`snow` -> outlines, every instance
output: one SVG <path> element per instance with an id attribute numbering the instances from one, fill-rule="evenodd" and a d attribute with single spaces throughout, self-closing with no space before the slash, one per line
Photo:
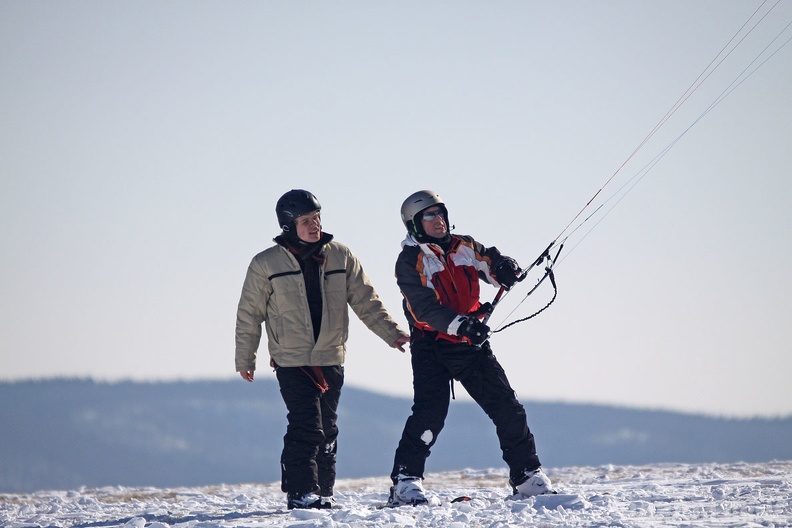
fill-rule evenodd
<path id="1" fill-rule="evenodd" d="M 43 491 L 27 494 L 0 494 L 0 526 L 11 528 L 60 526 L 72 528 L 115 527 L 133 528 L 330 527 L 479 527 L 500 528 L 531 526 L 541 527 L 616 526 L 624 527 L 711 526 L 769 527 L 792 526 L 792 460 L 765 463 L 697 464 L 544 468 L 561 494 L 509 501 L 505 469 L 471 470 L 428 474 L 424 488 L 441 502 L 440 506 L 382 508 L 389 486 L 388 477 L 340 480 L 336 488 L 337 507 L 332 510 L 287 510 L 278 483 L 245 484 L 192 488 L 151 488 L 111 487 L 62 491 Z M 471 497 L 471 501 L 450 502 L 462 494 Z"/>

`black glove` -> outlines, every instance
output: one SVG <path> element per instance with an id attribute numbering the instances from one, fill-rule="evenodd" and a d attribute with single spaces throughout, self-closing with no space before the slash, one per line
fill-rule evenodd
<path id="1" fill-rule="evenodd" d="M 457 332 L 457 335 L 461 337 L 466 337 L 475 345 L 480 345 L 486 341 L 489 337 L 490 329 L 487 325 L 475 318 L 467 317 L 461 323 Z"/>
<path id="2" fill-rule="evenodd" d="M 513 258 L 504 256 L 496 265 L 494 270 L 496 281 L 508 290 L 519 280 L 522 272 L 517 262 Z"/>

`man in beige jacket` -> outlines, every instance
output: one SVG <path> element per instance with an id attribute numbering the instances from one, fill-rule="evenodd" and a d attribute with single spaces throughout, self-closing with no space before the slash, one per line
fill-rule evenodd
<path id="1" fill-rule="evenodd" d="M 409 338 L 388 313 L 357 259 L 346 246 L 333 240 L 333 236 L 321 230 L 321 206 L 314 195 L 304 190 L 291 190 L 277 201 L 276 212 L 282 233 L 275 240 L 276 244 L 255 256 L 249 266 L 238 306 L 236 329 L 236 369 L 244 380 L 253 382 L 263 323 L 266 329 L 270 364 L 274 369 L 287 410 L 287 427 L 281 459 L 282 491 L 287 492 L 287 508 L 332 508 L 338 429 L 336 423 L 339 398 L 344 379 L 343 367 L 349 323 L 348 307 L 374 333 L 391 346 L 402 351 Z"/>

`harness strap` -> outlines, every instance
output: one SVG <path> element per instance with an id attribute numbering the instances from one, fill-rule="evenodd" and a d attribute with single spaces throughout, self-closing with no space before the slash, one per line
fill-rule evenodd
<path id="1" fill-rule="evenodd" d="M 321 393 L 325 393 L 330 388 L 325 378 L 321 367 L 317 366 L 313 366 L 309 367 L 300 367 L 303 372 L 312 380 Z"/>

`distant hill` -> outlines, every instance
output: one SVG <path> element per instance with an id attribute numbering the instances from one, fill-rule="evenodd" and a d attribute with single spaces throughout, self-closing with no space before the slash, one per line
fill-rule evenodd
<path id="1" fill-rule="evenodd" d="M 238 380 L 154 383 L 100 383 L 84 380 L 0 382 L 0 493 L 115 485 L 173 487 L 231 483 L 279 481 L 279 455 L 285 430 L 285 410 L 275 380 L 263 379 L 249 385 Z M 542 462 L 546 467 L 650 464 L 654 463 L 755 462 L 792 459 L 792 417 L 780 419 L 728 419 L 677 413 L 601 406 L 524 401 Z M 346 387 L 341 399 L 338 478 L 388 476 L 403 424 L 410 411 L 411 401 Z M 453 400 L 447 423 L 428 462 L 427 471 L 504 467 L 492 423 L 474 403 Z"/>

